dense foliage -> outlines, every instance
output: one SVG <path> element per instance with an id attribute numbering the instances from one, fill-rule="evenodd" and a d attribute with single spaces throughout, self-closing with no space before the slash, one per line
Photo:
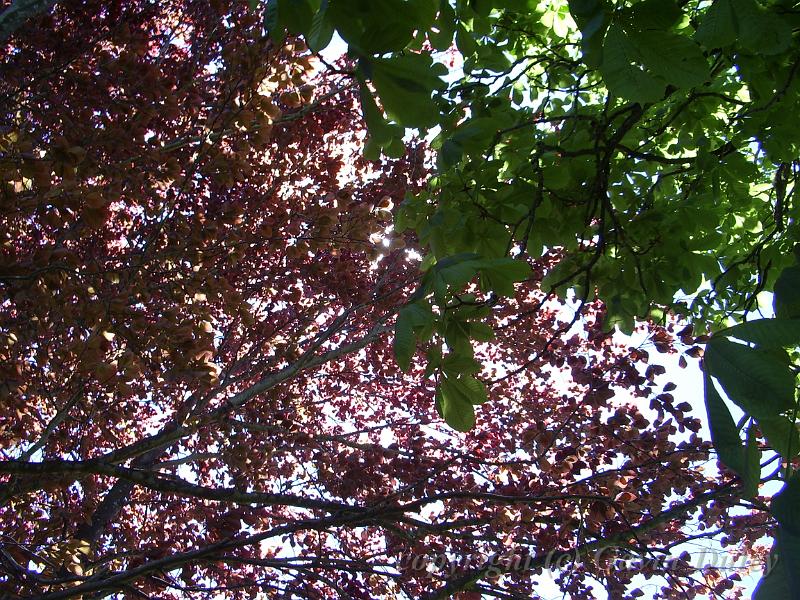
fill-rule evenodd
<path id="1" fill-rule="evenodd" d="M 435 342 L 427 358 L 430 371 L 439 373 L 436 404 L 446 421 L 460 430 L 473 426 L 471 404 L 482 401 L 485 393 L 464 374 L 445 373 L 436 341 L 445 341 L 451 361 L 471 356 L 470 332 L 454 328 L 451 307 L 461 301 L 464 286 L 478 276 L 483 297 L 470 295 L 467 301 L 491 304 L 525 271 L 504 263 L 500 274 L 496 256 L 532 260 L 557 247 L 561 258 L 542 282 L 547 293 L 574 292 L 582 304 L 598 294 L 605 303 L 607 324 L 631 331 L 636 318 L 667 319 L 670 313 L 686 315 L 702 328 L 716 329 L 758 310 L 759 292 L 774 288 L 777 317 L 790 321 L 756 323 L 757 339 L 726 330 L 713 339 L 706 362 L 706 404 L 712 436 L 722 461 L 742 477 L 747 497 L 757 493 L 761 478 L 759 435 L 780 460 L 791 463 L 797 455 L 797 366 L 782 348 L 797 348 L 798 275 L 789 251 L 799 240 L 794 196 L 798 169 L 798 11 L 795 2 L 746 0 L 621 2 L 602 0 L 533 3 L 526 0 L 481 0 L 432 3 L 421 2 L 351 3 L 269 0 L 265 13 L 267 26 L 277 33 L 285 27 L 321 44 L 335 28 L 359 62 L 355 75 L 362 83 L 362 102 L 372 138 L 367 154 L 382 146 L 390 155 L 402 127 L 437 127 L 438 172 L 430 190 L 406 201 L 395 225 L 415 229 L 426 248 L 429 270 L 396 325 L 396 356 L 403 365 L 417 340 Z M 773 510 L 781 526 L 777 547 L 785 565 L 758 591 L 759 598 L 800 595 L 800 582 L 787 578 L 800 563 L 800 523 L 784 509 L 800 502 L 790 465 L 768 477 L 787 481 Z M 437 78 L 436 49 L 462 61 L 463 76 L 448 86 Z M 404 9 L 405 26 L 389 27 L 383 17 L 389 5 Z M 713 380 L 745 414 L 737 426 Z M 388 122 L 373 103 L 366 80 L 382 102 Z"/>
<path id="2" fill-rule="evenodd" d="M 759 542 L 780 521 L 783 553 L 794 561 L 796 488 L 791 482 L 769 509 L 758 493 L 759 451 L 781 453 L 786 463 L 775 477 L 790 480 L 796 430 L 795 372 L 782 348 L 797 345 L 790 247 L 798 240 L 795 202 L 798 56 L 792 3 L 759 4 L 752 0 L 607 2 L 276 0 L 265 2 L 44 2 L 22 0 L 0 12 L 0 172 L 3 184 L 0 233 L 0 591 L 9 597 L 145 597 L 526 598 L 547 593 L 546 577 L 572 597 L 736 597 L 737 573 L 706 567 L 684 552 L 688 540 L 706 540 L 737 555 L 765 558 Z M 776 287 L 781 322 L 715 333 L 708 346 L 709 419 L 716 449 L 697 435 L 701 425 L 656 357 L 682 351 L 682 366 L 703 354 L 692 331 L 717 329 L 757 308 L 758 293 Z M 716 387 L 711 378 L 752 418 L 745 443 Z M 648 319 L 643 347 L 622 346 L 609 329 L 634 330 L 635 318 Z M 333 64 L 317 55 L 336 31 L 348 44 L 349 56 Z M 772 578 L 773 597 L 787 597 L 785 560 Z M 767 408 L 758 403 L 761 388 L 778 393 Z M 748 387 L 748 367 L 768 363 Z M 732 471 L 714 469 L 715 452 Z"/>

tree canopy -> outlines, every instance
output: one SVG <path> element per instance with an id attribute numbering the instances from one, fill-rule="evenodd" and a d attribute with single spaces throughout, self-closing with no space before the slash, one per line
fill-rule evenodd
<path id="1" fill-rule="evenodd" d="M 698 564 L 686 550 L 691 540 L 707 540 L 739 556 L 765 560 L 764 536 L 776 534 L 777 564 L 756 591 L 759 600 L 797 596 L 800 550 L 796 361 L 800 337 L 797 263 L 798 83 L 800 10 L 786 1 L 299 0 L 105 3 L 15 0 L 0 15 L 0 171 L 3 188 L 0 228 L 0 590 L 9 597 L 529 598 L 538 597 L 547 574 L 570 597 L 737 597 L 738 574 Z M 679 352 L 681 367 L 703 356 L 710 442 L 700 438 L 701 423 L 658 358 Z M 623 344 L 614 330 L 647 332 L 648 347 Z M 348 48 L 340 61 L 320 55 L 336 33 Z M 767 291 L 774 291 L 775 317 L 754 320 Z M 785 486 L 771 499 L 758 494 L 768 480 Z"/>

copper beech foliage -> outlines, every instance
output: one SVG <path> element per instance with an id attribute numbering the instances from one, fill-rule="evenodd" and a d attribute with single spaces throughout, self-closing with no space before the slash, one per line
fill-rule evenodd
<path id="1" fill-rule="evenodd" d="M 392 320 L 418 279 L 418 264 L 405 249 L 415 242 L 387 232 L 394 206 L 425 184 L 425 149 L 411 143 L 404 158 L 375 163 L 362 158 L 364 131 L 357 94 L 346 68 L 327 70 L 295 39 L 275 48 L 244 2 L 165 2 L 65 2 L 27 23 L 6 41 L 0 65 L 0 294 L 0 596 L 34 598 L 424 598 L 533 598 L 549 576 L 571 597 L 670 597 L 735 597 L 735 574 L 704 568 L 678 545 L 689 537 L 714 540 L 747 554 L 767 529 L 765 513 L 730 512 L 737 501 L 738 480 L 716 472 L 708 443 L 695 435 L 700 426 L 647 353 L 679 351 L 693 339 L 652 326 L 649 347 L 626 349 L 601 330 L 603 307 L 594 302 L 579 317 L 544 297 L 537 284 L 556 257 L 534 264 L 534 276 L 492 311 L 495 339 L 479 349 L 492 401 L 478 408 L 478 427 L 463 435 L 444 426 L 432 403 L 434 385 L 416 365 L 408 375 L 396 368 L 389 337 Z M 613 564 L 615 552 L 642 555 L 643 574 Z M 652 560 L 670 552 L 680 557 L 670 564 Z"/>

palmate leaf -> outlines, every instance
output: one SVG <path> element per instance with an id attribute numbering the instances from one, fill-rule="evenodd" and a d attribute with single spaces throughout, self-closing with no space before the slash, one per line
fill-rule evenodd
<path id="1" fill-rule="evenodd" d="M 412 314 L 405 308 L 399 312 L 396 322 L 393 346 L 394 353 L 398 364 L 403 371 L 409 371 L 411 361 L 416 345 L 416 339 L 413 330 Z"/>
<path id="2" fill-rule="evenodd" d="M 702 17 L 694 38 L 708 48 L 718 48 L 732 44 L 737 38 L 737 27 L 732 5 L 730 0 L 715 0 Z"/>
<path id="3" fill-rule="evenodd" d="M 781 558 L 784 563 L 788 576 L 790 598 L 796 598 L 800 597 L 800 533 L 782 525 L 777 532 L 778 546 Z M 796 507 L 800 506 L 800 499 L 795 495 L 793 499 L 794 505 Z"/>
<path id="4" fill-rule="evenodd" d="M 637 47 L 644 65 L 653 75 L 679 88 L 691 88 L 702 84 L 709 75 L 709 65 L 699 46 L 688 37 L 667 31 L 648 30 L 631 34 L 632 38 Z"/>
<path id="5" fill-rule="evenodd" d="M 779 524 L 776 543 L 777 549 L 777 563 L 771 571 L 766 574 L 759 583 L 753 596 L 754 600 L 774 600 L 800 597 L 800 477 L 796 472 L 786 483 L 781 491 L 773 497 L 770 507 L 772 513 Z"/>
<path id="6" fill-rule="evenodd" d="M 442 1 L 439 5 L 439 14 L 436 23 L 436 29 L 429 32 L 429 38 L 434 49 L 441 51 L 449 49 L 453 42 L 456 29 L 457 21 L 455 12 L 449 1 Z"/>
<path id="7" fill-rule="evenodd" d="M 778 452 L 784 459 L 790 459 L 796 456 L 800 453 L 800 436 L 798 433 L 797 426 L 787 417 L 780 416 L 772 418 L 758 420 L 758 424 L 764 436 L 774 451 Z"/>
<path id="8" fill-rule="evenodd" d="M 437 389 L 437 403 L 441 410 L 442 415 L 448 425 L 457 431 L 466 432 L 472 429 L 475 424 L 475 416 L 473 404 L 449 378 L 444 378 Z"/>
<path id="9" fill-rule="evenodd" d="M 319 0 L 279 0 L 279 9 L 281 21 L 287 26 L 292 33 L 304 33 L 310 29 L 313 18 L 320 4 Z"/>
<path id="10" fill-rule="evenodd" d="M 800 317 L 800 266 L 793 266 L 783 269 L 774 286 L 773 306 L 776 316 L 783 319 L 789 319 Z"/>
<path id="11" fill-rule="evenodd" d="M 603 36 L 609 22 L 609 9 L 602 0 L 569 0 L 569 9 L 572 16 L 581 31 L 581 49 L 584 62 L 591 68 L 596 68 L 600 66 L 602 60 L 603 44 Z"/>
<path id="12" fill-rule="evenodd" d="M 718 48 L 736 44 L 755 52 L 768 55 L 785 51 L 791 43 L 791 28 L 785 19 L 766 9 L 753 0 L 715 0 L 702 17 L 695 36 L 696 40 L 708 48 Z"/>
<path id="13" fill-rule="evenodd" d="M 719 380 L 728 396 L 748 414 L 760 419 L 774 417 L 785 411 L 790 410 L 795 405 L 795 376 L 788 365 L 781 361 L 769 351 L 732 342 L 722 337 L 715 337 L 707 345 L 704 361 L 709 374 Z"/>
<path id="14" fill-rule="evenodd" d="M 604 4 L 602 0 L 569 0 L 568 4 L 570 11 L 575 19 L 585 20 L 586 19 L 590 19 L 600 11 L 602 10 Z"/>
<path id="15" fill-rule="evenodd" d="M 449 375 L 458 375 L 464 373 L 477 373 L 482 369 L 481 365 L 474 357 L 469 354 L 463 354 L 449 353 L 443 360 L 441 366 L 445 373 Z"/>
<path id="16" fill-rule="evenodd" d="M 469 334 L 471 339 L 482 342 L 491 341 L 494 337 L 494 330 L 489 324 L 481 322 L 473 322 L 469 324 Z"/>
<path id="17" fill-rule="evenodd" d="M 485 385 L 479 380 L 469 375 L 462 375 L 458 377 L 449 377 L 445 378 L 445 382 L 452 387 L 453 390 L 472 405 L 479 405 L 484 403 L 488 397 Z"/>
<path id="18" fill-rule="evenodd" d="M 265 5 L 263 16 L 264 27 L 270 37 L 276 44 L 280 45 L 283 41 L 285 37 L 285 24 L 280 20 L 279 4 L 279 0 L 268 0 Z"/>
<path id="19" fill-rule="evenodd" d="M 334 28 L 327 14 L 328 0 L 322 0 L 319 10 L 313 16 L 306 38 L 307 43 L 310 49 L 314 52 L 318 52 L 324 49 L 330 44 L 334 32 Z"/>
<path id="20" fill-rule="evenodd" d="M 778 493 L 773 496 L 770 507 L 772 514 L 781 526 L 791 533 L 800 536 L 800 474 L 795 473 Z"/>
<path id="21" fill-rule="evenodd" d="M 393 343 L 393 349 L 398 364 L 404 372 L 410 368 L 410 363 L 415 350 L 417 338 L 425 340 L 432 334 L 434 316 L 426 302 L 410 302 L 399 311 L 395 326 L 395 335 Z"/>
<path id="22" fill-rule="evenodd" d="M 627 99 L 642 102 L 651 102 L 661 98 L 668 83 L 678 88 L 688 88 L 700 85 L 709 77 L 709 65 L 700 48 L 691 38 L 672 32 L 655 29 L 640 30 L 635 28 L 628 30 L 616 23 L 610 26 L 606 35 L 601 70 L 609 90 Z"/>
<path id="23" fill-rule="evenodd" d="M 632 5 L 628 11 L 635 26 L 642 30 L 653 30 L 655 29 L 666 30 L 679 22 L 682 16 L 682 12 L 680 8 L 674 0 L 642 0 Z"/>
<path id="24" fill-rule="evenodd" d="M 497 120 L 489 117 L 477 117 L 469 120 L 459 126 L 449 138 L 460 147 L 470 153 L 481 152 L 490 144 L 496 133 L 501 127 Z"/>
<path id="25" fill-rule="evenodd" d="M 664 82 L 659 81 L 638 64 L 640 59 L 636 45 L 630 40 L 621 26 L 617 24 L 613 24 L 608 28 L 603 45 L 603 58 L 600 69 L 609 91 L 629 100 L 640 102 L 651 102 L 662 98 L 665 87 Z"/>
<path id="26" fill-rule="evenodd" d="M 412 39 L 414 30 L 428 26 L 433 17 L 430 10 L 432 3 L 428 3 L 428 11 L 424 15 L 416 10 L 421 2 L 407 2 L 403 0 L 382 0 L 378 2 L 355 2 L 331 1 L 328 10 L 330 21 L 349 46 L 365 56 L 402 51 Z"/>
<path id="27" fill-rule="evenodd" d="M 747 439 L 745 448 L 743 473 L 741 475 L 743 486 L 743 496 L 747 498 L 751 498 L 757 495 L 761 475 L 760 470 L 760 461 L 761 453 L 758 447 L 755 425 L 752 422 L 747 431 Z"/>
<path id="28" fill-rule="evenodd" d="M 435 270 L 442 279 L 449 285 L 455 288 L 461 288 L 474 277 L 478 274 L 478 270 L 482 266 L 483 262 L 480 258 L 474 257 L 469 256 L 461 260 L 453 260 L 445 263 L 446 259 L 437 263 Z M 449 257 L 448 258 L 454 259 L 457 257 Z"/>
<path id="29" fill-rule="evenodd" d="M 764 8 L 754 0 L 730 0 L 737 26 L 738 42 L 747 49 L 763 54 L 771 55 L 785 51 L 791 45 L 792 32 L 791 27 L 785 19 Z"/>
<path id="30" fill-rule="evenodd" d="M 514 296 L 514 283 L 523 281 L 531 275 L 531 268 L 529 264 L 522 260 L 518 260 L 507 258 L 485 259 L 481 265 L 482 287 L 487 290 L 491 290 L 502 296 Z"/>
<path id="31" fill-rule="evenodd" d="M 305 35 L 309 45 L 313 49 L 309 33 L 314 26 L 314 21 L 320 14 L 324 17 L 327 0 L 322 3 L 318 0 L 267 0 L 263 14 L 264 26 L 268 33 L 278 44 L 282 43 L 287 29 L 293 34 L 300 34 Z M 332 35 L 332 28 L 325 44 L 329 42 Z M 324 19 L 319 21 L 317 27 L 319 28 Z M 321 41 L 315 38 L 315 42 Z"/>
<path id="32" fill-rule="evenodd" d="M 778 554 L 774 553 L 770 555 L 769 563 L 771 567 L 759 581 L 753 593 L 752 600 L 784 600 L 792 598 L 791 592 L 789 586 L 789 579 L 785 561 L 779 558 Z"/>
<path id="33" fill-rule="evenodd" d="M 366 61 L 371 78 L 388 115 L 399 123 L 406 127 L 431 127 L 437 123 L 439 116 L 439 110 L 432 98 L 433 91 L 444 89 L 445 85 L 441 78 L 446 72 L 446 68 L 439 63 L 433 64 L 430 56 L 423 54 L 409 54 L 388 58 L 377 58 Z"/>
<path id="34" fill-rule="evenodd" d="M 385 144 L 389 142 L 395 132 L 390 124 L 386 122 L 375 101 L 370 90 L 363 81 L 360 86 L 360 97 L 362 110 L 370 135 L 370 139 L 379 145 Z"/>
<path id="35" fill-rule="evenodd" d="M 717 333 L 718 336 L 726 336 L 753 343 L 762 348 L 786 348 L 800 346 L 800 319 L 773 318 L 755 320 L 742 323 Z"/>
<path id="36" fill-rule="evenodd" d="M 746 471 L 746 465 L 744 447 L 735 423 L 723 399 L 717 391 L 711 378 L 706 371 L 704 379 L 705 391 L 705 402 L 712 442 L 720 460 L 724 465 L 743 477 Z"/>

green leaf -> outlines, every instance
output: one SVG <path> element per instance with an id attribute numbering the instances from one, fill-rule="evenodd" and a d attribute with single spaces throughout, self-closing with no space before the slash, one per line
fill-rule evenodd
<path id="1" fill-rule="evenodd" d="M 477 341 L 486 342 L 491 341 L 494 337 L 494 331 L 490 325 L 480 322 L 475 322 L 469 324 L 469 334 L 471 338 Z"/>
<path id="2" fill-rule="evenodd" d="M 737 39 L 737 27 L 731 0 L 716 0 L 713 4 L 707 9 L 694 36 L 696 40 L 708 48 L 716 48 L 728 46 Z"/>
<path id="3" fill-rule="evenodd" d="M 588 19 L 592 17 L 603 8 L 603 4 L 602 0 L 569 0 L 568 3 L 569 9 L 574 18 L 583 19 Z"/>
<path id="4" fill-rule="evenodd" d="M 655 29 L 666 30 L 678 23 L 681 18 L 683 13 L 674 0 L 643 0 L 633 5 L 629 10 L 631 19 L 636 27 L 642 30 L 648 30 Z"/>
<path id="5" fill-rule="evenodd" d="M 413 328 L 418 339 L 425 340 L 429 339 L 433 332 L 435 321 L 435 317 L 427 301 L 414 301 L 409 303 L 402 309 L 411 322 Z"/>
<path id="6" fill-rule="evenodd" d="M 569 0 L 569 11 L 581 31 L 581 45 L 582 57 L 586 65 L 592 68 L 598 68 L 602 62 L 603 37 L 609 22 L 609 16 L 604 2 L 597 0 Z"/>
<path id="7" fill-rule="evenodd" d="M 800 593 L 800 474 L 794 473 L 784 486 L 771 500 L 770 508 L 773 515 L 780 525 L 777 532 L 778 566 L 781 570 L 767 575 L 760 583 L 756 591 L 759 600 L 770 599 L 777 593 L 788 590 L 781 598 L 797 598 Z"/>
<path id="8" fill-rule="evenodd" d="M 480 260 L 480 255 L 472 252 L 464 252 L 445 257 L 437 261 L 434 268 L 439 271 L 464 262 Z"/>
<path id="9" fill-rule="evenodd" d="M 480 381 L 468 375 L 456 377 L 449 376 L 442 379 L 441 385 L 444 393 L 453 396 L 457 396 L 463 401 L 473 405 L 479 405 L 484 403 L 487 399 L 487 391 L 485 385 Z"/>
<path id="10" fill-rule="evenodd" d="M 458 375 L 468 373 L 476 373 L 480 371 L 482 367 L 478 361 L 473 356 L 465 354 L 449 353 L 442 362 L 442 369 L 449 375 Z"/>
<path id="11" fill-rule="evenodd" d="M 770 568 L 759 581 L 753 593 L 752 600 L 784 600 L 792 598 L 791 592 L 789 586 L 789 580 L 785 562 L 779 558 L 777 553 L 771 553 L 769 560 Z"/>
<path id="12" fill-rule="evenodd" d="M 319 10 L 313 17 L 306 37 L 306 41 L 310 49 L 314 52 L 319 52 L 329 45 L 333 36 L 334 28 L 327 15 L 328 0 L 323 0 Z"/>
<path id="13" fill-rule="evenodd" d="M 440 260 L 436 267 L 438 272 L 445 282 L 454 288 L 459 289 L 477 275 L 478 270 L 482 263 L 480 260 L 473 259 L 461 260 L 463 261 L 452 262 L 444 266 Z"/>
<path id="14" fill-rule="evenodd" d="M 665 84 L 659 81 L 637 64 L 640 59 L 636 45 L 631 42 L 622 28 L 617 24 L 612 24 L 607 31 L 603 47 L 603 59 L 600 69 L 609 91 L 623 98 L 639 102 L 650 102 L 660 99 L 663 95 Z"/>
<path id="15" fill-rule="evenodd" d="M 744 470 L 741 475 L 743 484 L 743 495 L 747 498 L 751 498 L 757 495 L 761 475 L 760 470 L 760 460 L 761 454 L 758 447 L 755 425 L 752 422 L 747 431 L 747 440 L 745 450 Z"/>
<path id="16" fill-rule="evenodd" d="M 496 3 L 491 0 L 469 0 L 469 4 L 473 11 L 478 15 L 484 17 L 488 16 Z"/>
<path id="17" fill-rule="evenodd" d="M 782 490 L 773 496 L 769 507 L 773 515 L 780 525 L 778 529 L 778 562 L 783 564 L 789 594 L 783 598 L 797 598 L 800 594 L 800 473 L 794 473 L 784 485 Z M 774 585 L 778 590 L 782 586 Z"/>
<path id="18" fill-rule="evenodd" d="M 773 307 L 777 317 L 789 319 L 800 317 L 800 266 L 792 266 L 783 269 L 774 286 Z"/>
<path id="19" fill-rule="evenodd" d="M 463 25 L 459 24 L 459 25 L 456 31 L 456 40 L 457 48 L 464 57 L 467 58 L 473 55 L 477 52 L 478 47 L 477 43 L 471 34 L 466 29 Z"/>
<path id="20" fill-rule="evenodd" d="M 360 86 L 360 96 L 362 111 L 371 139 L 380 146 L 389 142 L 392 138 L 393 132 L 392 128 L 383 117 L 374 100 L 372 93 L 363 81 Z"/>
<path id="21" fill-rule="evenodd" d="M 630 302 L 625 302 L 626 298 L 623 294 L 616 294 L 607 300 L 607 311 L 603 326 L 604 330 L 609 330 L 617 326 L 621 332 L 627 335 L 631 335 L 635 326 L 635 322 L 636 312 L 630 310 Z"/>
<path id="22" fill-rule="evenodd" d="M 510 297 L 514 295 L 514 283 L 526 280 L 532 273 L 531 269 L 527 262 L 521 260 L 517 260 L 505 257 L 506 258 L 489 259 L 484 261 L 481 267 L 481 272 L 484 289 L 489 289 L 501 296 L 506 296 Z"/>
<path id="23" fill-rule="evenodd" d="M 450 139 L 469 153 L 480 153 L 486 149 L 493 140 L 499 128 L 497 119 L 486 117 L 480 117 L 468 120 L 460 125 L 453 133 Z"/>
<path id="24" fill-rule="evenodd" d="M 430 31 L 429 34 L 431 44 L 435 50 L 442 51 L 448 50 L 452 46 L 458 20 L 456 14 L 448 0 L 441 0 L 439 7 L 439 16 L 436 23 L 437 31 Z"/>
<path id="25" fill-rule="evenodd" d="M 544 184 L 549 189 L 559 190 L 568 188 L 572 183 L 572 178 L 568 167 L 561 164 L 555 164 L 544 170 Z"/>
<path id="26" fill-rule="evenodd" d="M 442 358 L 442 350 L 441 345 L 437 344 L 438 345 L 431 345 L 426 352 L 427 363 L 423 378 L 428 378 L 441 366 Z"/>
<path id="27" fill-rule="evenodd" d="M 773 515 L 780 525 L 794 535 L 800 535 L 800 473 L 795 473 L 785 484 L 783 488 L 776 494 L 772 497 L 770 508 Z"/>
<path id="28" fill-rule="evenodd" d="M 705 402 L 712 442 L 722 463 L 742 477 L 746 470 L 746 466 L 744 450 L 736 425 L 724 401 L 717 391 L 709 374 L 706 372 L 704 379 L 705 391 Z"/>
<path id="29" fill-rule="evenodd" d="M 363 151 L 364 158 L 368 160 L 375 161 L 379 160 L 381 155 L 381 146 L 375 141 L 374 137 L 370 136 L 366 140 Z"/>
<path id="30" fill-rule="evenodd" d="M 587 66 L 593 69 L 599 68 L 603 60 L 603 48 L 604 34 L 607 28 L 609 21 L 608 17 L 604 12 L 591 20 L 588 24 L 589 31 L 595 32 L 590 35 L 585 32 L 582 37 L 581 44 L 582 59 Z"/>
<path id="31" fill-rule="evenodd" d="M 435 407 L 438 414 L 441 418 L 444 418 L 443 405 L 444 404 L 443 397 L 440 386 L 437 386 L 434 397 L 435 399 Z"/>
<path id="32" fill-rule="evenodd" d="M 473 377 L 467 375 L 460 377 L 456 380 L 458 384 L 464 390 L 465 394 L 473 405 L 480 405 L 486 402 L 488 398 L 488 393 L 485 384 L 481 381 Z"/>
<path id="33" fill-rule="evenodd" d="M 655 76 L 664 80 L 680 88 L 688 88 L 701 85 L 709 75 L 709 66 L 702 52 L 697 44 L 689 38 L 678 34 L 665 31 L 650 30 L 631 34 L 631 41 L 637 45 L 644 66 Z"/>
<path id="34" fill-rule="evenodd" d="M 470 353 L 472 349 L 467 322 L 462 320 L 449 319 L 444 328 L 444 332 L 445 342 L 452 351 L 456 353 Z"/>
<path id="35" fill-rule="evenodd" d="M 438 155 L 438 162 L 440 170 L 445 171 L 461 162 L 463 154 L 463 148 L 455 141 L 451 139 L 447 139 L 443 143 Z"/>
<path id="36" fill-rule="evenodd" d="M 297 34 L 304 33 L 310 29 L 315 12 L 315 8 L 309 0 L 279 0 L 279 12 L 281 22 L 285 24 L 292 33 Z"/>
<path id="37" fill-rule="evenodd" d="M 458 431 L 465 432 L 469 431 L 475 424 L 475 415 L 473 405 L 469 400 L 452 382 L 449 378 L 443 378 L 439 386 L 440 402 L 443 416 L 447 424 Z"/>
<path id="38" fill-rule="evenodd" d="M 789 594 L 786 598 L 796 598 L 800 597 L 800 537 L 796 530 L 790 530 L 788 527 L 782 526 L 778 528 L 777 536 L 780 559 L 784 564 L 787 574 L 787 578 L 789 582 Z M 794 506 L 798 507 L 798 499 L 795 495 L 794 500 Z"/>
<path id="39" fill-rule="evenodd" d="M 443 89 L 445 85 L 440 76 L 446 74 L 446 70 L 442 64 L 432 64 L 431 57 L 423 54 L 409 54 L 405 55 L 370 60 L 373 83 L 389 116 L 405 127 L 429 127 L 438 123 L 439 111 L 431 96 L 434 91 Z"/>
<path id="40" fill-rule="evenodd" d="M 729 397 L 747 413 L 757 418 L 770 418 L 793 408 L 795 395 L 795 376 L 788 366 L 767 351 L 728 341 L 726 338 L 714 337 L 707 345 L 704 361 L 709 373 L 718 379 Z"/>
<path id="41" fill-rule="evenodd" d="M 406 147 L 402 139 L 398 137 L 394 137 L 389 143 L 386 147 L 385 150 L 386 155 L 391 158 L 402 158 L 406 153 Z"/>
<path id="42" fill-rule="evenodd" d="M 514 282 L 524 281 L 532 275 L 532 270 L 529 264 L 524 260 L 505 257 L 500 258 L 485 260 L 482 268 L 486 270 L 490 270 L 507 280 Z"/>
<path id="43" fill-rule="evenodd" d="M 764 348 L 796 347 L 800 345 L 800 319 L 773 318 L 775 319 L 759 319 L 739 324 L 716 334 L 734 338 L 752 343 Z"/>
<path id="44" fill-rule="evenodd" d="M 753 0 L 730 0 L 738 29 L 738 40 L 742 46 L 759 54 L 777 54 L 788 49 L 791 44 L 792 34 L 791 26 L 787 23 L 785 18 L 781 18 L 765 9 Z"/>
<path id="45" fill-rule="evenodd" d="M 492 221 L 481 219 L 471 223 L 474 235 L 471 239 L 475 241 L 474 250 L 489 260 L 506 257 L 507 248 L 509 233 L 505 225 Z"/>
<path id="46" fill-rule="evenodd" d="M 411 360 L 414 353 L 416 344 L 416 340 L 413 329 L 413 313 L 408 305 L 399 311 L 395 327 L 395 333 L 393 345 L 394 354 L 400 368 L 406 373 L 410 368 Z"/>
<path id="47" fill-rule="evenodd" d="M 271 39 L 279 46 L 282 44 L 286 34 L 285 29 L 285 25 L 280 18 L 279 5 L 279 0 L 268 0 L 265 6 L 263 16 L 264 28 Z"/>
<path id="48" fill-rule="evenodd" d="M 328 10 L 330 20 L 341 36 L 349 45 L 364 55 L 383 54 L 401 51 L 412 41 L 414 30 L 427 30 L 435 15 L 436 6 L 428 0 L 382 0 L 378 2 L 348 2 L 340 1 L 330 2 Z"/>
<path id="49" fill-rule="evenodd" d="M 758 425 L 771 447 L 785 459 L 792 459 L 800 453 L 800 437 L 796 425 L 788 418 L 781 416 L 771 418 L 758 420 Z"/>

